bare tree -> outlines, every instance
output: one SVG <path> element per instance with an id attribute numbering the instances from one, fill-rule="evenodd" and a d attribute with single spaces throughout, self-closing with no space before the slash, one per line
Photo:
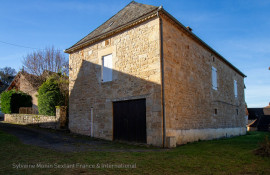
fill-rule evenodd
<path id="1" fill-rule="evenodd" d="M 53 72 L 57 73 L 60 72 L 64 74 L 68 75 L 68 62 L 64 54 L 64 53 L 57 49 L 56 49 L 52 46 L 53 47 L 48 47 L 43 50 L 41 50 L 35 51 L 27 55 L 23 58 L 23 64 L 27 72 L 37 76 L 41 76 L 44 75 L 44 72 Z"/>
<path id="2" fill-rule="evenodd" d="M 3 67 L 5 68 L 1 68 L 0 71 L 0 78 L 1 82 L 7 86 L 10 84 L 17 73 L 16 70 L 10 67 Z"/>

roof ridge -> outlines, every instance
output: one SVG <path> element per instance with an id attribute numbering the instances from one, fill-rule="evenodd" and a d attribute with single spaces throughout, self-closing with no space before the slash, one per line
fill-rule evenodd
<path id="1" fill-rule="evenodd" d="M 87 35 L 70 47 L 69 48 L 64 51 L 66 51 L 72 48 L 83 44 L 90 40 L 99 36 L 103 34 L 105 34 L 101 31 L 98 35 L 88 38 L 90 39 L 87 39 L 89 36 L 95 32 L 97 32 L 97 29 L 99 29 L 109 21 L 115 17 L 117 15 L 123 11 L 127 9 L 127 7 L 133 5 L 131 4 L 142 6 L 146 6 L 146 8 L 150 9 L 151 8 L 159 8 L 156 6 L 154 6 L 146 4 L 139 3 L 135 1 L 132 1 L 123 8 L 116 13 L 111 17 L 96 28 L 91 32 L 87 34 Z M 150 12 L 147 12 L 140 16 L 136 18 L 136 19 L 140 17 L 149 13 Z M 119 28 L 119 26 L 115 27 L 118 28 Z M 132 21 L 135 19 L 130 20 Z M 144 8 L 145 8 L 145 7 L 141 7 Z M 153 11 L 152 9 L 151 12 Z M 107 33 L 106 31 L 105 33 Z"/>
<path id="2" fill-rule="evenodd" d="M 89 35 L 91 34 L 97 29 L 111 19 L 115 16 L 120 12 L 124 10 L 127 6 L 135 2 L 136 3 L 135 1 L 132 1 L 123 8 L 116 13 L 111 17 L 96 28 L 91 32 L 87 34 L 87 35 L 77 42 L 67 49 L 66 50 L 70 49 L 71 48 L 81 41 Z"/>

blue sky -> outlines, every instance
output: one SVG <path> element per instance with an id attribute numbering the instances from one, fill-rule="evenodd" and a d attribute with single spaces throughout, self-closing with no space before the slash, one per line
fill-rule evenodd
<path id="1" fill-rule="evenodd" d="M 137 2 L 158 6 L 163 5 L 164 9 L 170 13 L 183 24 L 192 28 L 194 33 L 222 55 L 229 61 L 247 75 L 245 81 L 246 89 L 245 88 L 247 107 L 262 107 L 267 105 L 270 101 L 270 70 L 267 70 L 270 66 L 270 0 L 178 0 L 141 0 Z M 0 68 L 7 66 L 14 67 L 17 71 L 22 67 L 21 60 L 28 53 L 32 52 L 34 48 L 42 48 L 53 45 L 57 48 L 63 50 L 69 47 L 100 25 L 130 2 L 126 0 L 119 1 L 113 0 L 41 0 L 27 0 L 23 1 L 19 0 L 0 0 Z M 32 48 L 17 47 L 3 43 L 4 42 L 28 47 Z"/>

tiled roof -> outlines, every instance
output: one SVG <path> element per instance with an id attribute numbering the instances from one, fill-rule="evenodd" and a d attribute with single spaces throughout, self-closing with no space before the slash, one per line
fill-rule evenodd
<path id="1" fill-rule="evenodd" d="M 84 44 L 89 41 L 106 33 L 110 31 L 112 31 L 130 22 L 135 21 L 139 18 L 148 14 L 158 9 L 158 7 L 139 3 L 133 1 L 130 3 L 116 14 L 104 23 L 89 34 L 75 44 L 71 47 L 66 50 L 66 52 L 67 52 L 72 49 Z"/>
<path id="2" fill-rule="evenodd" d="M 24 76 L 26 80 L 30 83 L 33 88 L 38 89 L 38 87 L 42 84 L 42 80 L 39 77 L 32 74 L 30 74 L 24 71 L 19 71 L 21 72 L 18 72 L 16 76 L 15 76 L 13 80 L 7 88 L 6 91 L 10 90 L 14 88 L 18 90 L 19 90 L 19 85 L 20 81 L 18 80 L 22 77 L 20 76 Z"/>
<path id="3" fill-rule="evenodd" d="M 178 26 L 184 30 L 195 40 L 204 46 L 212 52 L 216 54 L 227 64 L 237 72 L 244 77 L 247 76 L 244 74 L 233 65 L 217 52 L 198 37 L 194 33 L 190 31 L 181 23 L 165 10 L 160 5 L 160 7 L 149 5 L 138 3 L 133 1 L 125 7 L 96 29 L 75 44 L 69 48 L 64 51 L 67 53 L 71 53 L 77 50 L 89 45 L 114 34 L 125 29 L 126 26 L 133 26 L 130 24 L 135 24 L 139 21 L 144 21 L 142 20 L 146 18 L 151 17 L 159 12 L 164 14 L 174 21 Z"/>

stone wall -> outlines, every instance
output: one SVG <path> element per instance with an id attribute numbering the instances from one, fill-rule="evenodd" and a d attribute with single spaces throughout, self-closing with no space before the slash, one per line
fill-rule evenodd
<path id="1" fill-rule="evenodd" d="M 33 105 L 32 106 L 34 112 L 38 111 L 38 97 L 37 99 L 38 91 L 37 93 L 38 89 L 35 87 L 33 87 L 32 83 L 29 82 L 27 78 L 26 79 L 24 74 L 21 74 L 20 80 L 19 85 L 20 83 L 20 87 L 19 90 L 23 91 L 23 92 L 28 94 L 32 97 L 32 101 Z"/>
<path id="2" fill-rule="evenodd" d="M 270 115 L 270 107 L 268 106 L 263 108 L 264 115 Z"/>
<path id="3" fill-rule="evenodd" d="M 159 20 L 155 18 L 138 25 L 114 36 L 101 41 L 73 53 L 69 57 L 70 70 L 69 77 L 70 104 L 69 117 L 69 127 L 72 132 L 88 135 L 91 135 L 91 106 L 93 109 L 93 136 L 109 140 L 113 140 L 113 102 L 125 100 L 146 98 L 146 115 L 147 143 L 162 146 L 162 127 L 161 104 L 161 87 L 160 58 Z M 109 54 L 112 54 L 113 60 L 113 81 L 109 82 L 101 82 L 101 75 L 102 57 Z"/>
<path id="4" fill-rule="evenodd" d="M 228 136 L 245 134 L 246 130 L 245 125 L 245 110 L 244 87 L 244 78 L 229 66 L 217 55 L 211 52 L 198 42 L 194 40 L 182 29 L 174 25 L 173 22 L 164 16 L 163 19 L 163 32 L 165 83 L 165 103 L 167 136 L 176 136 L 177 145 L 201 139 L 204 140 Z M 213 65 L 217 70 L 218 90 L 212 89 L 211 69 Z M 234 97 L 234 80 L 238 81 L 238 97 Z M 216 108 L 217 114 L 214 113 Z"/>
<path id="5" fill-rule="evenodd" d="M 162 146 L 162 129 L 161 78 L 161 73 L 159 19 L 155 18 L 138 25 L 130 29 L 77 51 L 70 54 L 69 58 L 70 68 L 70 82 L 69 86 L 70 100 L 70 110 L 69 127 L 72 132 L 88 135 L 91 135 L 91 122 L 93 122 L 93 136 L 109 140 L 113 140 L 113 102 L 118 101 L 143 98 L 146 98 L 146 113 L 147 143 L 159 146 Z M 194 40 L 185 32 L 174 25 L 167 19 L 163 18 L 163 25 L 165 81 L 166 133 L 168 137 L 176 137 L 177 144 L 181 144 L 202 139 L 210 139 L 243 134 L 246 132 L 245 123 L 245 114 L 244 81 L 242 76 L 227 64 L 217 55 L 198 42 Z M 102 56 L 108 55 L 112 53 L 113 61 L 113 81 L 109 82 L 102 82 L 101 77 Z M 218 90 L 212 90 L 211 73 L 211 69 L 213 65 L 217 69 L 218 79 Z M 238 81 L 238 98 L 234 97 L 234 80 Z M 91 121 L 91 109 L 93 113 L 93 121 Z M 217 114 L 214 113 L 216 108 Z"/>
<path id="6" fill-rule="evenodd" d="M 67 110 L 67 106 L 58 106 L 57 105 L 56 110 L 57 126 L 60 128 L 69 128 L 67 127 L 68 125 L 68 117 Z"/>
<path id="7" fill-rule="evenodd" d="M 59 107 L 57 108 L 56 109 L 56 116 L 37 115 L 35 114 L 4 114 L 4 118 L 5 122 L 13 123 L 17 124 L 32 125 L 36 125 L 40 127 L 47 128 L 58 129 L 65 128 L 67 124 L 66 122 L 67 120 L 66 111 L 66 107 Z"/>

